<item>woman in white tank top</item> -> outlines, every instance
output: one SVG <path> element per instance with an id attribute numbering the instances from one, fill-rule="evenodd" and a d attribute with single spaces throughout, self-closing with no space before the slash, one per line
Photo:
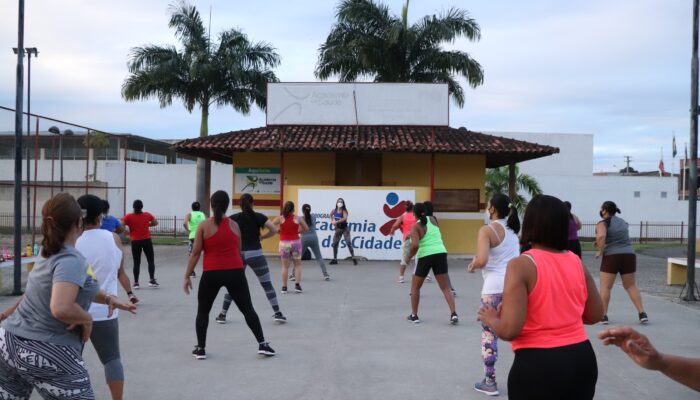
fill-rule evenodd
<path id="1" fill-rule="evenodd" d="M 512 205 L 507 195 L 497 194 L 489 201 L 487 209 L 491 222 L 479 229 L 477 244 L 477 253 L 467 269 L 470 274 L 481 268 L 484 282 L 481 295 L 481 306 L 490 305 L 496 308 L 501 303 L 505 276 L 507 265 L 510 260 L 519 256 L 519 240 L 517 234 L 521 228 L 516 209 Z M 489 328 L 482 324 L 482 330 L 481 353 L 484 364 L 485 378 L 474 385 L 474 390 L 490 395 L 498 395 L 495 371 L 495 365 L 498 353 L 497 338 Z"/>
<path id="2" fill-rule="evenodd" d="M 118 293 L 118 283 L 122 284 L 130 299 L 130 311 L 134 312 L 138 300 L 131 291 L 131 284 L 123 268 L 123 254 L 121 248 L 121 243 L 117 235 L 109 231 L 100 229 L 102 214 L 101 210 L 102 200 L 93 195 L 84 195 L 77 200 L 81 207 L 86 213 L 84 220 L 84 233 L 77 239 L 76 248 L 86 259 L 94 277 L 108 296 L 116 298 Z M 124 375 L 120 356 L 118 336 L 118 316 L 117 309 L 110 313 L 109 306 L 93 302 L 89 310 L 93 320 L 92 331 L 90 339 L 103 365 L 107 384 L 110 390 L 112 400 L 121 400 L 123 395 Z"/>

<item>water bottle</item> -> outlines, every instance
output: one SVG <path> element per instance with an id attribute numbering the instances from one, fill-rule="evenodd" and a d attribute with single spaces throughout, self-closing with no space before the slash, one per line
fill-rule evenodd
<path id="1" fill-rule="evenodd" d="M 33 249 L 31 244 L 27 244 L 25 250 L 25 256 L 27 257 L 31 257 L 32 255 L 32 249 Z"/>
<path id="2" fill-rule="evenodd" d="M 34 256 L 39 255 L 39 245 L 35 243 L 33 247 L 33 254 L 36 255 Z"/>

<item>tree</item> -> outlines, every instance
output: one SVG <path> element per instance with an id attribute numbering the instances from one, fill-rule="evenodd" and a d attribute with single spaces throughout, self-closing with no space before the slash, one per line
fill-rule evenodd
<path id="1" fill-rule="evenodd" d="M 101 149 L 105 149 L 105 161 L 106 159 L 106 151 L 109 146 L 110 142 L 108 136 L 104 133 L 99 131 L 95 131 L 89 134 L 89 140 L 87 134 L 84 140 L 84 144 L 92 148 L 93 150 L 93 182 L 97 182 L 97 163 L 98 151 Z"/>
<path id="2" fill-rule="evenodd" d="M 464 106 L 464 92 L 455 75 L 463 76 L 473 89 L 483 83 L 483 68 L 465 52 L 457 50 L 444 50 L 441 45 L 453 42 L 460 37 L 465 37 L 471 41 L 478 41 L 480 37 L 480 27 L 463 9 L 451 8 L 442 14 L 425 16 L 410 27 L 407 20 L 409 0 L 403 8 L 401 17 L 391 15 L 387 6 L 372 0 L 342 0 L 337 9 L 336 22 L 326 40 L 319 48 L 319 56 L 315 73 L 318 78 L 325 80 L 336 74 L 341 82 L 355 81 L 359 78 L 367 78 L 379 82 L 404 82 L 447 83 L 450 95 L 459 107 Z"/>
<path id="3" fill-rule="evenodd" d="M 201 109 L 200 137 L 208 136 L 208 119 L 211 106 L 223 107 L 229 106 L 246 116 L 254 103 L 261 109 L 265 108 L 267 83 L 279 81 L 271 69 L 279 65 L 280 59 L 274 47 L 264 42 L 252 43 L 240 30 L 230 29 L 219 34 L 217 42 L 212 42 L 197 9 L 183 0 L 170 5 L 171 16 L 169 26 L 175 30 L 175 35 L 182 45 L 181 49 L 168 45 L 164 46 L 148 45 L 132 48 L 128 65 L 129 74 L 122 86 L 122 96 L 127 101 L 144 100 L 150 98 L 158 98 L 161 108 L 171 105 L 174 98 L 180 98 L 189 113 L 197 106 Z M 211 167 L 210 160 L 197 159 L 196 197 L 208 214 Z"/>
<path id="4" fill-rule="evenodd" d="M 536 179 L 529 175 L 520 173 L 518 166 L 516 164 L 515 169 L 516 182 L 515 183 L 516 195 L 510 200 L 521 215 L 527 205 L 527 201 L 521 192 L 525 192 L 530 198 L 543 193 Z M 487 200 L 499 193 L 508 194 L 509 188 L 509 166 L 505 166 L 497 168 L 489 169 L 486 173 L 486 185 L 485 189 Z"/>

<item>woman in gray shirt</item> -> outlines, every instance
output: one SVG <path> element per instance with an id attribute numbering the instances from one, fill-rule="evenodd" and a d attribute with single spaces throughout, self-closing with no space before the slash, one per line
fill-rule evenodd
<path id="1" fill-rule="evenodd" d="M 609 324 L 607 313 L 611 291 L 617 275 L 619 273 L 624 287 L 638 312 L 639 323 L 646 324 L 649 318 L 643 308 L 641 297 L 635 283 L 636 259 L 629 236 L 628 223 L 615 215 L 621 212 L 614 202 L 606 201 L 601 206 L 600 215 L 602 219 L 596 226 L 596 245 L 597 249 L 596 258 L 603 256 L 600 271 L 600 294 L 604 304 L 605 314 L 600 323 Z"/>
<path id="2" fill-rule="evenodd" d="M 88 374 L 81 356 L 84 343 L 90 338 L 92 327 L 92 317 L 87 311 L 93 301 L 108 305 L 110 314 L 114 308 L 130 311 L 135 309 L 134 305 L 124 303 L 100 290 L 93 271 L 84 258 L 75 248 L 76 241 L 82 231 L 82 210 L 74 198 L 66 193 L 61 193 L 48 200 L 42 210 L 42 259 L 37 263 L 29 276 L 25 293 L 17 304 L 0 315 L 0 319 L 6 318 L 0 328 L 0 391 L 14 399 L 29 399 L 34 388 L 45 399 L 94 399 Z"/>

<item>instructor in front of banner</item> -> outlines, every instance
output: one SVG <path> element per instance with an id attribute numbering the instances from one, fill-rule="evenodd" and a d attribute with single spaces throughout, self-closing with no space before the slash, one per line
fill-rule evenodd
<path id="1" fill-rule="evenodd" d="M 346 243 L 350 253 L 354 265 L 357 265 L 357 260 L 355 259 L 354 254 L 348 221 L 349 214 L 345 202 L 342 198 L 338 198 L 336 202 L 336 206 L 329 214 L 331 223 L 335 230 L 332 243 L 333 253 L 333 260 L 329 263 L 332 265 L 337 265 L 337 257 L 338 249 L 341 237 L 342 236 Z"/>

